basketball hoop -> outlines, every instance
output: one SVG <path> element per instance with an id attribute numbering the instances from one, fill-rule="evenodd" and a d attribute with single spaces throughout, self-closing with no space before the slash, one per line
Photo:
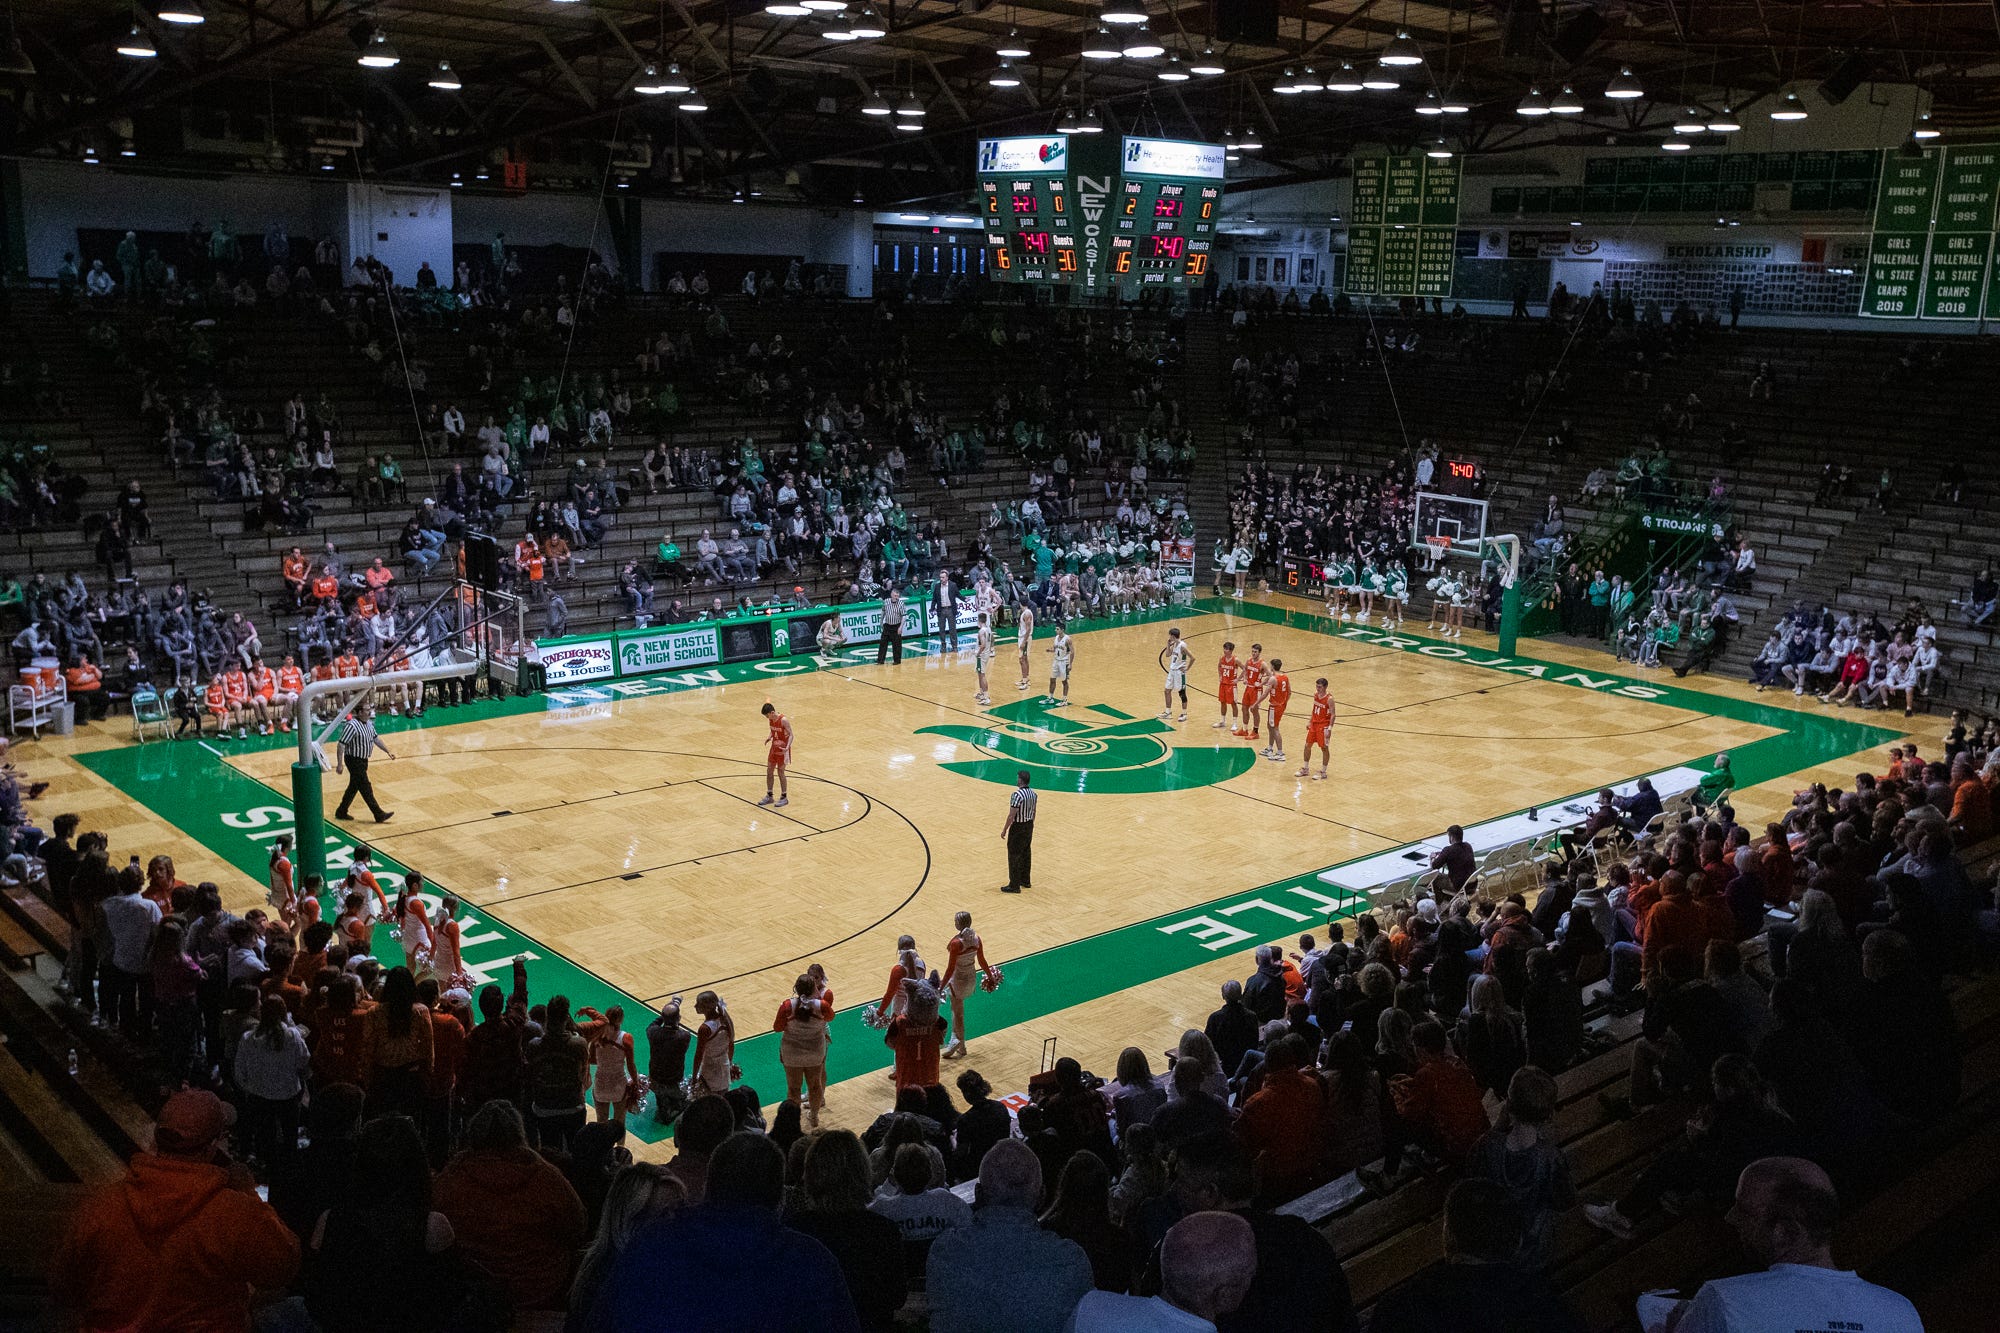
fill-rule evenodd
<path id="1" fill-rule="evenodd" d="M 1450 552 L 1454 541 L 1450 536 L 1442 534 L 1431 534 L 1422 538 L 1426 556 L 1426 568 L 1435 569 L 1440 561 Z"/>

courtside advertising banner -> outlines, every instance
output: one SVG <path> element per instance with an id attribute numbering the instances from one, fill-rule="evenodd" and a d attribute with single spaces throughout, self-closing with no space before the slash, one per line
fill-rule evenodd
<path id="1" fill-rule="evenodd" d="M 541 661 L 547 685 L 571 684 L 611 678 L 617 670 L 612 638 L 606 637 L 566 642 L 560 641 L 541 647 Z"/>
<path id="2" fill-rule="evenodd" d="M 617 654 L 619 675 L 634 676 L 683 667 L 707 665 L 721 661 L 721 655 L 717 633 L 713 626 L 656 630 L 619 635 Z"/>
<path id="3" fill-rule="evenodd" d="M 1171 592 L 1190 591 L 1195 584 L 1195 538 L 1191 535 L 1169 539 L 1161 543 L 1161 567 L 1162 581 Z"/>

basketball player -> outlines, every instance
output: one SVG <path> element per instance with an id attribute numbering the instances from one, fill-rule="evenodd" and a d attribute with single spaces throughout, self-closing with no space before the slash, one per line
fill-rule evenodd
<path id="1" fill-rule="evenodd" d="M 1225 641 L 1218 665 L 1218 681 L 1219 719 L 1211 725 L 1213 729 L 1230 728 L 1232 720 L 1236 720 L 1236 699 L 1237 681 L 1240 665 L 1235 656 L 1233 641 Z"/>
<path id="2" fill-rule="evenodd" d="M 1052 657 L 1046 702 L 1053 707 L 1069 707 L 1069 681 L 1073 658 L 1073 641 L 1062 624 L 1058 624 L 1050 648 Z M 1057 697 L 1057 684 L 1061 684 L 1061 698 Z"/>
<path id="3" fill-rule="evenodd" d="M 988 670 L 993 658 L 995 649 L 994 634 L 991 626 L 989 614 L 982 612 L 979 617 L 975 645 L 975 665 L 977 684 L 975 701 L 982 705 L 990 705 Z"/>
<path id="4" fill-rule="evenodd" d="M 793 729 L 788 719 L 776 710 L 772 703 L 766 702 L 760 710 L 768 722 L 770 729 L 766 772 L 767 792 L 757 805 L 781 808 L 788 804 L 787 775 L 793 740 Z M 774 802 L 772 791 L 774 775 L 778 794 Z"/>
<path id="5" fill-rule="evenodd" d="M 1311 702 L 1311 709 L 1302 758 L 1303 765 L 1295 776 L 1303 778 L 1310 775 L 1310 753 L 1316 744 L 1321 749 L 1322 763 L 1317 774 L 1311 775 L 1314 780 L 1323 780 L 1327 777 L 1330 760 L 1330 731 L 1334 718 L 1334 703 L 1329 693 L 1327 678 L 1321 677 L 1316 680 L 1316 690 Z"/>
<path id="6" fill-rule="evenodd" d="M 1019 671 L 1018 690 L 1024 691 L 1030 687 L 1030 654 L 1035 622 L 1035 616 L 1031 605 L 1025 599 L 1018 608 L 1017 621 L 1018 629 L 1017 640 Z"/>
<path id="7" fill-rule="evenodd" d="M 1262 752 L 1267 759 L 1281 762 L 1285 757 L 1281 736 L 1281 722 L 1291 695 L 1291 689 L 1288 676 L 1283 672 L 1281 659 L 1273 658 L 1270 665 L 1271 674 L 1268 694 L 1270 745 Z"/>
<path id="8" fill-rule="evenodd" d="M 1249 729 L 1239 727 L 1233 733 L 1235 737 L 1256 740 L 1259 735 L 1260 712 L 1258 706 L 1267 668 L 1261 657 L 1262 644 L 1252 643 L 1250 657 L 1242 666 L 1243 689 L 1240 704 L 1242 719 Z"/>
<path id="9" fill-rule="evenodd" d="M 955 914 L 954 924 L 956 932 L 948 944 L 945 982 L 950 1002 L 952 1042 L 942 1053 L 943 1058 L 959 1058 L 966 1054 L 964 1015 L 964 1001 L 977 984 L 979 970 L 990 968 L 983 954 L 983 943 L 977 933 L 972 930 L 970 913 L 961 911 Z"/>
<path id="10" fill-rule="evenodd" d="M 291 731 L 294 708 L 303 690 L 305 682 L 304 676 L 293 655 L 287 654 L 277 673 L 277 685 L 276 702 L 281 730 L 287 733 Z"/>
<path id="11" fill-rule="evenodd" d="M 1159 717 L 1164 720 L 1172 719 L 1175 696 L 1178 692 L 1180 706 L 1179 721 L 1187 721 L 1186 673 L 1191 659 L 1178 627 L 1169 628 L 1166 652 L 1166 674 L 1163 695 L 1166 707 Z"/>

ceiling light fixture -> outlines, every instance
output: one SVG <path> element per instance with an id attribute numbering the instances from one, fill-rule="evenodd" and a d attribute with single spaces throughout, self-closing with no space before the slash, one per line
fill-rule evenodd
<path id="1" fill-rule="evenodd" d="M 1423 100 L 1415 108 L 1416 114 L 1433 117 L 1443 115 L 1442 109 L 1436 89 L 1426 90 Z"/>
<path id="2" fill-rule="evenodd" d="M 116 48 L 117 54 L 135 59 L 151 59 L 157 57 L 158 51 L 153 43 L 135 22 L 126 38 L 122 40 Z"/>
<path id="3" fill-rule="evenodd" d="M 828 18 L 820 30 L 819 35 L 824 40 L 835 42 L 850 42 L 858 39 L 853 29 L 852 21 L 844 13 L 834 15 Z"/>
<path id="4" fill-rule="evenodd" d="M 1021 38 L 1017 29 L 1010 27 L 1008 34 L 995 48 L 995 53 L 1003 58 L 1022 60 L 1030 58 L 1031 50 Z"/>
<path id="5" fill-rule="evenodd" d="M 850 22 L 849 30 L 857 40 L 872 40 L 881 38 L 887 35 L 887 26 L 871 4 L 863 7 L 859 15 Z"/>
<path id="6" fill-rule="evenodd" d="M 895 114 L 900 118 L 921 120 L 926 114 L 926 107 L 911 89 L 897 106 Z"/>
<path id="7" fill-rule="evenodd" d="M 1216 54 L 1211 46 L 1205 47 L 1202 54 L 1189 63 L 1188 69 L 1191 74 L 1200 77 L 1213 77 L 1226 73 L 1226 68 Z"/>
<path id="8" fill-rule="evenodd" d="M 846 0 L 799 0 L 808 10 L 832 13 L 846 9 Z"/>
<path id="9" fill-rule="evenodd" d="M 1585 109 L 1581 100 L 1570 85 L 1564 84 L 1560 93 L 1549 99 L 1549 109 L 1552 114 L 1561 115 L 1581 115 Z"/>
<path id="10" fill-rule="evenodd" d="M 861 107 L 862 114 L 874 117 L 885 117 L 893 115 L 893 108 L 884 94 L 877 90 L 869 95 L 864 101 Z"/>
<path id="11" fill-rule="evenodd" d="M 1074 134 L 1079 132 L 1078 120 L 1073 109 L 1065 105 L 1058 115 L 1056 129 L 1059 134 Z"/>
<path id="12" fill-rule="evenodd" d="M 682 94 L 677 104 L 680 111 L 692 114 L 697 114 L 705 112 L 710 108 L 705 96 L 697 89 L 690 88 L 686 93 Z"/>
<path id="13" fill-rule="evenodd" d="M 1131 36 L 1121 47 L 1121 53 L 1125 58 L 1136 59 L 1149 59 L 1165 54 L 1165 47 L 1152 35 L 1148 29 L 1142 26 L 1134 30 Z"/>
<path id="14" fill-rule="evenodd" d="M 772 16 L 786 18 L 803 17 L 810 13 L 809 9 L 797 0 L 770 0 L 764 7 L 764 12 Z"/>
<path id="15" fill-rule="evenodd" d="M 1684 135 L 1693 135 L 1705 132 L 1707 125 L 1705 114 L 1699 108 L 1687 107 L 1682 113 L 1672 127 L 1674 133 Z"/>
<path id="16" fill-rule="evenodd" d="M 1621 67 L 1620 72 L 1607 83 L 1604 96 L 1614 100 L 1630 100 L 1644 97 L 1644 88 L 1635 77 L 1629 67 Z"/>
<path id="17" fill-rule="evenodd" d="M 387 69 L 399 65 L 401 57 L 389 40 L 384 30 L 378 27 L 371 35 L 367 44 L 357 58 L 357 63 L 364 67 L 374 69 Z"/>
<path id="18" fill-rule="evenodd" d="M 447 91 L 456 91 L 462 88 L 462 82 L 453 71 L 449 61 L 441 59 L 428 81 L 428 86 L 433 89 Z M 652 67 L 648 66 L 645 72 L 650 76 L 653 72 Z"/>
<path id="19" fill-rule="evenodd" d="M 1238 141 L 1238 147 L 1245 151 L 1257 151 L 1262 149 L 1263 145 L 1255 130 L 1246 126 Z"/>
<path id="20" fill-rule="evenodd" d="M 1461 115 L 1470 113 L 1471 104 L 1458 83 L 1454 82 L 1444 93 L 1440 99 L 1440 108 L 1443 113 L 1449 115 Z"/>
<path id="21" fill-rule="evenodd" d="M 1349 61 L 1342 61 L 1340 68 L 1326 79 L 1325 86 L 1330 91 L 1342 93 L 1359 92 L 1364 86 L 1363 81 Z"/>
<path id="22" fill-rule="evenodd" d="M 1379 58 L 1381 64 L 1396 67 L 1409 67 L 1424 64 L 1424 58 L 1421 50 L 1405 31 L 1399 29 L 1393 39 L 1384 49 Z"/>
<path id="23" fill-rule="evenodd" d="M 1105 129 L 1098 108 L 1092 107 L 1087 110 L 1078 123 L 1079 132 L 1089 135 L 1101 134 Z"/>
<path id="24" fill-rule="evenodd" d="M 1080 53 L 1084 59 L 1104 61 L 1119 59 L 1123 53 L 1123 43 L 1112 35 L 1106 27 L 1101 25 L 1086 37 Z"/>
<path id="25" fill-rule="evenodd" d="M 1293 70 L 1287 67 L 1278 81 L 1273 85 L 1272 90 L 1275 94 L 1284 95 L 1291 95 L 1301 91 L 1297 86 L 1297 79 Z"/>
<path id="26" fill-rule="evenodd" d="M 122 140 L 119 152 L 119 157 L 130 159 L 138 156 L 134 142 L 130 138 Z"/>
<path id="27" fill-rule="evenodd" d="M 1779 104 L 1769 112 L 1771 120 L 1790 122 L 1808 119 L 1808 112 L 1796 92 L 1789 92 Z"/>
<path id="28" fill-rule="evenodd" d="M 158 5 L 154 13 L 160 21 L 183 26 L 194 26 L 202 24 L 207 20 L 205 14 L 196 0 L 169 0 Z"/>
<path id="29" fill-rule="evenodd" d="M 1911 138 L 1918 140 L 1929 140 L 1941 137 L 1941 132 L 1932 122 L 1931 113 L 1927 110 L 1918 115 L 1911 132 Z"/>
<path id="30" fill-rule="evenodd" d="M 1516 106 L 1517 114 L 1524 117 L 1538 118 L 1551 114 L 1551 109 L 1547 100 L 1538 87 L 1531 87 Z"/>
<path id="31" fill-rule="evenodd" d="M 1443 138 L 1439 136 L 1427 150 L 1427 156 L 1434 159 L 1450 159 L 1454 154 Z"/>
<path id="32" fill-rule="evenodd" d="M 1299 93 L 1312 93 L 1324 91 L 1326 87 L 1325 80 L 1318 76 L 1312 65 L 1307 65 L 1294 85 Z"/>
<path id="33" fill-rule="evenodd" d="M 1010 62 L 1003 60 L 996 70 L 989 77 L 988 82 L 991 86 L 1003 88 L 1012 88 L 1020 86 L 1022 81 Z"/>
<path id="34" fill-rule="evenodd" d="M 1168 56 L 1167 63 L 1157 71 L 1157 78 L 1162 81 L 1175 82 L 1187 81 L 1190 77 L 1189 71 L 1182 63 L 1178 53 L 1173 53 Z"/>
<path id="35" fill-rule="evenodd" d="M 661 92 L 668 95 L 677 95 L 693 92 L 693 84 L 684 74 L 680 66 L 676 62 L 669 65 L 659 84 Z"/>
<path id="36" fill-rule="evenodd" d="M 1706 127 L 1709 131 L 1719 133 L 1732 133 L 1741 129 L 1740 123 L 1730 108 L 1726 106 L 1719 113 L 1708 121 Z"/>
<path id="37" fill-rule="evenodd" d="M 1692 145 L 1685 140 L 1669 140 L 1662 143 L 1662 150 L 1670 152 L 1683 152 L 1691 150 Z"/>
<path id="38" fill-rule="evenodd" d="M 1382 91 L 1393 90 L 1400 87 L 1400 79 L 1393 70 L 1378 63 L 1362 75 L 1362 85 L 1364 89 Z"/>
<path id="39" fill-rule="evenodd" d="M 1105 0 L 1100 15 L 1101 23 L 1113 25 L 1135 25 L 1147 23 L 1147 15 L 1144 5 L 1138 0 Z"/>

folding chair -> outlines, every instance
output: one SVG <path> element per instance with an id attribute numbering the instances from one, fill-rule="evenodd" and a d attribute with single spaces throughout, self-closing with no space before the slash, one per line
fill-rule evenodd
<path id="1" fill-rule="evenodd" d="M 136 689 L 131 697 L 134 739 L 143 744 L 147 739 L 149 730 L 156 728 L 161 739 L 168 739 L 171 733 L 172 717 L 167 700 L 154 688 L 147 686 Z"/>

